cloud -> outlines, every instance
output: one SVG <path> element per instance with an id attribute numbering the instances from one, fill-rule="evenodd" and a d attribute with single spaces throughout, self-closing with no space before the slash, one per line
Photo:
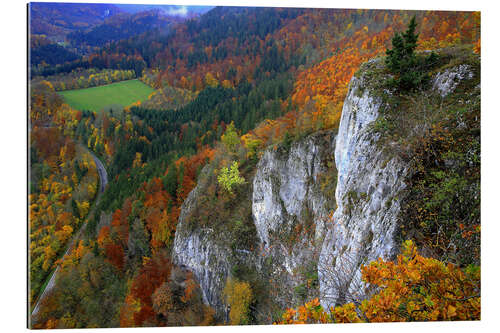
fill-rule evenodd
<path id="1" fill-rule="evenodd" d="M 188 10 L 187 6 L 173 6 L 169 8 L 164 11 L 169 15 L 174 16 L 185 16 L 188 14 Z"/>

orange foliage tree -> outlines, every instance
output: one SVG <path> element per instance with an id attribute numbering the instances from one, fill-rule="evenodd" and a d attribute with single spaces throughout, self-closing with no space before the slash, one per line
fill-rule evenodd
<path id="1" fill-rule="evenodd" d="M 480 280 L 480 267 L 472 266 L 462 269 L 455 265 L 419 255 L 413 241 L 406 241 L 403 245 L 403 250 L 395 262 L 379 259 L 362 268 L 363 280 L 374 287 L 376 291 L 373 295 L 357 304 L 349 303 L 342 306 L 331 307 L 327 313 L 316 299 L 295 310 L 290 308 L 285 312 L 279 324 L 317 323 L 374 322 L 427 321 L 460 320 L 479 320 L 481 311 Z"/>

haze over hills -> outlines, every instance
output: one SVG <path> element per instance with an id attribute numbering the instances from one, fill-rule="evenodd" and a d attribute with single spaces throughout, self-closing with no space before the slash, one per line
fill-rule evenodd
<path id="1" fill-rule="evenodd" d="M 86 30 L 78 30 L 67 35 L 66 38 L 70 46 L 80 49 L 80 53 L 89 53 L 107 44 L 125 39 L 152 31 L 157 31 L 163 34 L 167 34 L 171 26 L 181 22 L 186 18 L 183 16 L 173 16 L 167 15 L 160 9 L 156 8 L 143 11 L 131 13 L 119 13 L 107 19 L 101 24 Z"/>
<path id="2" fill-rule="evenodd" d="M 158 5 L 136 4 L 115 4 L 115 6 L 126 12 L 133 13 L 155 9 L 159 9 L 163 11 L 166 15 L 177 16 L 190 17 L 202 14 L 215 7 L 212 6 L 191 6 L 169 5 Z"/>
<path id="3" fill-rule="evenodd" d="M 92 4 L 86 6 L 70 3 L 31 3 L 30 8 L 30 34 L 40 39 L 45 38 L 46 42 L 34 44 L 31 49 L 35 51 L 33 58 L 33 64 L 39 64 L 43 61 L 53 66 L 56 55 L 61 58 L 61 63 L 76 59 L 74 55 L 80 55 L 89 54 L 108 43 L 125 39 L 150 31 L 157 30 L 166 34 L 171 26 L 184 20 L 198 16 L 213 8 L 209 6 L 182 6 L 160 5 Z M 48 55 L 51 51 L 55 56 Z M 48 46 L 49 42 L 54 45 Z M 39 45 L 44 47 L 38 49 Z"/>
<path id="4" fill-rule="evenodd" d="M 202 14 L 213 8 L 212 6 L 187 6 L 165 5 L 146 5 L 124 4 L 89 4 L 67 3 L 34 2 L 29 4 L 30 8 L 30 20 L 31 34 L 42 34 L 48 36 L 52 41 L 63 42 L 66 35 L 79 30 L 86 31 L 103 23 L 108 19 L 118 14 L 122 14 L 122 17 L 130 17 L 129 14 L 137 14 L 143 12 L 157 11 L 165 16 L 184 18 L 194 17 Z"/>

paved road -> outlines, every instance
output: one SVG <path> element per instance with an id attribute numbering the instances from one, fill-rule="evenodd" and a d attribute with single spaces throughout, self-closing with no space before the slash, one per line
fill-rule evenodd
<path id="1" fill-rule="evenodd" d="M 98 194 L 95 203 L 97 204 L 108 182 L 107 172 L 102 162 L 92 152 L 88 151 L 91 155 L 95 162 L 100 182 L 100 186 Z M 49 281 L 44 290 L 39 297 L 31 315 L 31 323 L 30 327 L 34 323 L 35 317 L 39 310 L 39 306 L 41 301 L 45 298 L 48 292 L 54 287 L 56 278 L 60 268 L 60 266 L 58 266 L 53 273 Z M 77 242 L 84 231 L 87 223 L 83 223 L 83 224 L 79 231 L 73 238 L 71 242 L 63 256 L 65 256 L 69 254 Z M 88 215 L 93 214 L 91 211 Z"/>
<path id="2" fill-rule="evenodd" d="M 100 182 L 100 188 L 99 195 L 104 192 L 106 186 L 108 182 L 108 179 L 106 170 L 103 164 L 93 153 L 89 151 L 95 162 L 99 176 Z"/>

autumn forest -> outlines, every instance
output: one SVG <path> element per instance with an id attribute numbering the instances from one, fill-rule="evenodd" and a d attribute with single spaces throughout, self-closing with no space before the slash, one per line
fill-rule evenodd
<path id="1" fill-rule="evenodd" d="M 33 3 L 29 5 L 29 148 L 28 220 L 29 326 L 38 329 L 125 327 L 468 320 L 481 319 L 480 250 L 480 12 L 226 7 L 188 7 L 91 4 Z M 372 177 L 360 167 L 349 167 L 355 159 L 374 172 Z"/>

